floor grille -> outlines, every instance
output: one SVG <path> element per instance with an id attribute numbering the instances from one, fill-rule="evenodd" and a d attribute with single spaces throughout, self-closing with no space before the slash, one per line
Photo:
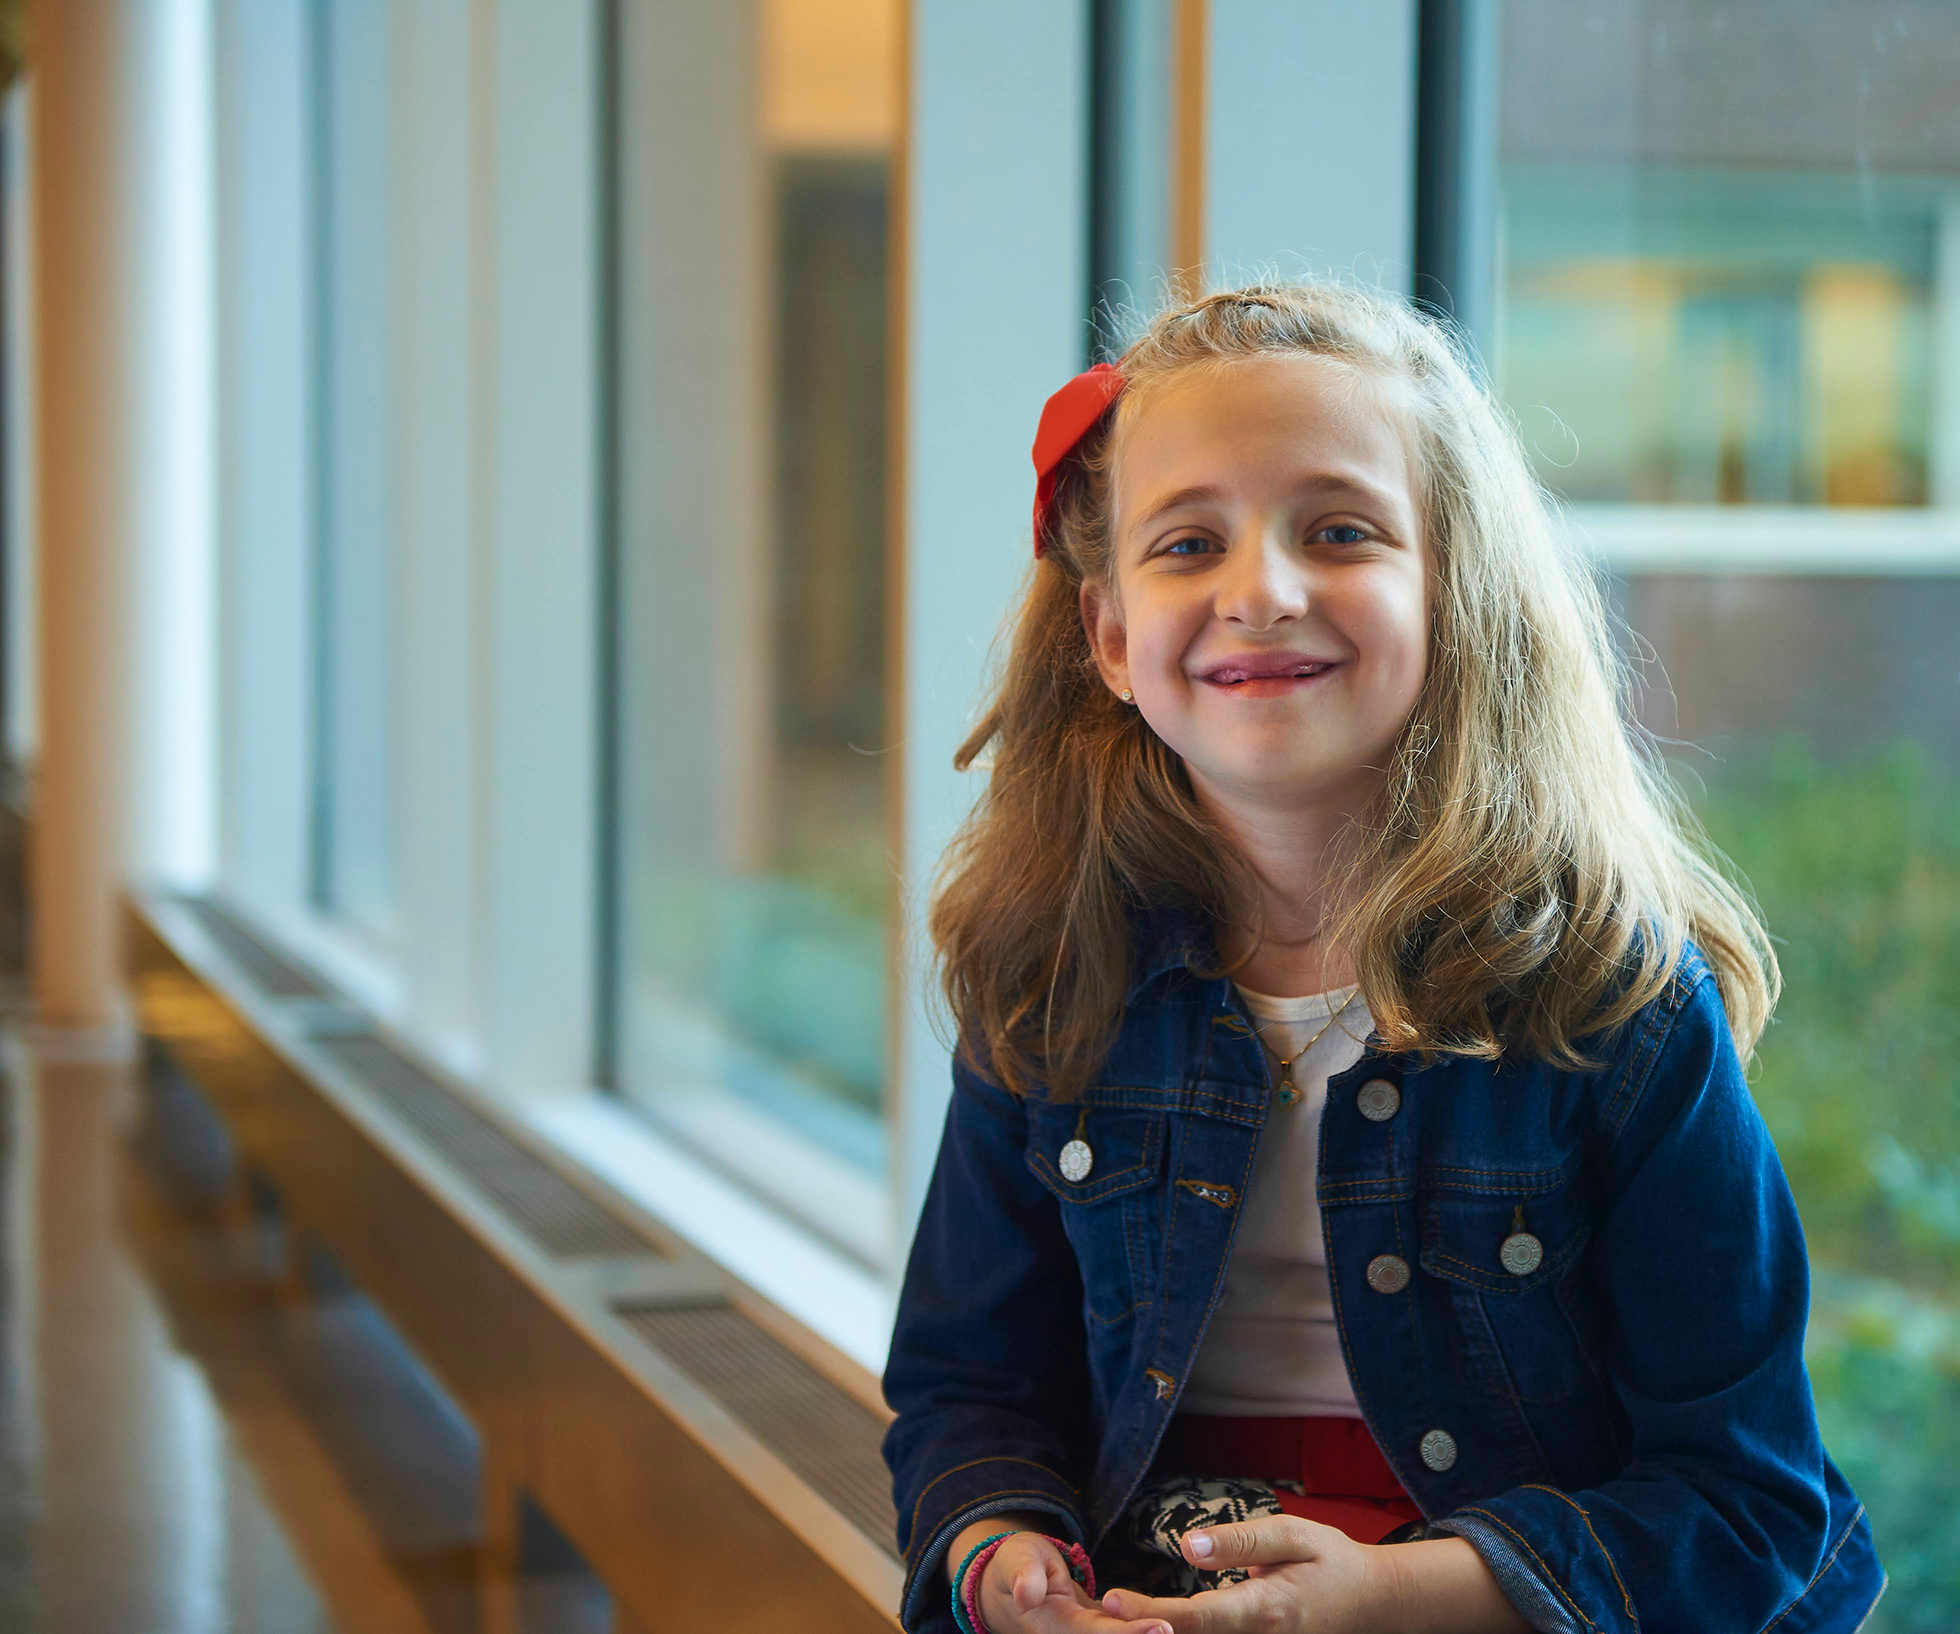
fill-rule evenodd
<path id="1" fill-rule="evenodd" d="M 329 999 L 333 991 L 307 968 L 277 953 L 220 905 L 205 898 L 186 898 L 180 903 L 224 953 L 239 966 L 266 996 L 279 999 Z"/>
<path id="2" fill-rule="evenodd" d="M 705 1390 L 761 1442 L 889 1554 L 895 1555 L 896 1524 L 889 1475 L 879 1451 L 884 1427 L 874 1413 L 737 1310 L 727 1306 L 662 1307 L 615 1305 L 615 1314 Z"/>
<path id="3" fill-rule="evenodd" d="M 375 1093 L 425 1140 L 460 1169 L 547 1253 L 558 1259 L 662 1257 L 655 1245 L 462 1099 L 443 1082 L 383 1040 L 371 1036 L 317 1038 L 313 1045 Z"/>

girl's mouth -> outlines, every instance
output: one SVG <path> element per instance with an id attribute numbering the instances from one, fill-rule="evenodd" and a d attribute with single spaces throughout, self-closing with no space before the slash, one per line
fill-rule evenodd
<path id="1" fill-rule="evenodd" d="M 1270 697 L 1286 695 L 1305 688 L 1330 673 L 1338 666 L 1330 664 L 1304 665 L 1289 673 L 1260 676 L 1253 676 L 1227 671 L 1203 678 L 1206 684 L 1224 693 L 1245 697 Z"/>

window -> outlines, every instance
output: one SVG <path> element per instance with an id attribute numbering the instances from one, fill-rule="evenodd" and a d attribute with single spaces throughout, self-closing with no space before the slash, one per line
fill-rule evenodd
<path id="1" fill-rule="evenodd" d="M 1948 1533 L 1960 1496 L 1960 1306 L 1960 854 L 1960 504 L 1954 449 L 1960 446 L 1960 135 L 1960 13 L 1926 4 L 1701 6 L 1685 0 L 1506 0 L 1501 39 L 1499 297 L 1490 360 L 1544 479 L 1607 554 L 1622 614 L 1645 648 L 1642 716 L 1662 738 L 1713 836 L 1755 888 L 1788 985 L 1751 1081 L 1797 1192 L 1814 1264 L 1809 1360 L 1827 1441 L 1868 1506 L 1893 1580 L 1873 1627 L 1948 1627 L 1960 1602 Z"/>
<path id="2" fill-rule="evenodd" d="M 1819 10 L 1799 18 L 1765 5 L 1613 4 L 1573 8 L 1521 0 L 1506 9 L 1501 145 L 1503 304 L 1496 362 L 1503 389 L 1520 409 L 1543 477 L 1572 502 L 1904 508 L 1960 503 L 1953 408 L 1935 409 L 1959 364 L 1938 339 L 1960 297 L 1960 165 L 1950 91 L 1960 33 L 1943 9 L 1903 4 Z"/>
<path id="3" fill-rule="evenodd" d="M 619 1087 L 704 1156 L 762 1187 L 835 1242 L 875 1265 L 889 1256 L 885 1115 L 888 931 L 895 909 L 895 863 L 885 815 L 894 754 L 887 689 L 887 348 L 892 166 L 898 136 L 899 16 L 895 0 L 793 0 L 682 13 L 628 0 L 619 11 L 617 118 L 618 820 L 619 913 L 613 1072 Z"/>

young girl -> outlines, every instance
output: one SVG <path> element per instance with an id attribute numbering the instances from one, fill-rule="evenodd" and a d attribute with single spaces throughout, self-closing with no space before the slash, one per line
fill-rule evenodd
<path id="1" fill-rule="evenodd" d="M 1513 434 L 1441 332 L 1394 300 L 1330 286 L 1254 285 L 1169 309 L 1119 359 L 1064 386 L 1041 418 L 1034 566 L 1001 688 L 956 763 L 993 751 L 990 785 L 952 849 L 931 922 L 960 1036 L 943 1144 L 909 1265 L 886 1376 L 908 1629 L 1013 1634 L 1265 1630 L 1848 1631 L 1863 1622 L 1885 1581 L 1862 1509 L 1820 1444 L 1801 1351 L 1808 1297 L 1805 1249 L 1787 1185 L 1742 1073 L 1779 988 L 1769 943 L 1622 720 L 1615 655 L 1592 579 L 1557 542 Z"/>

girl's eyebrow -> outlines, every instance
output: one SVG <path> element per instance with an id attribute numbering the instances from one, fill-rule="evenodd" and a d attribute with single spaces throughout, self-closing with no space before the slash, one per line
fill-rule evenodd
<path id="1" fill-rule="evenodd" d="M 1146 527 L 1168 512 L 1188 505 L 1214 501 L 1220 497 L 1220 489 L 1211 485 L 1192 485 L 1174 491 L 1159 500 L 1133 520 L 1128 530 L 1133 533 Z"/>
<path id="2" fill-rule="evenodd" d="M 1125 531 L 1134 534 L 1146 528 L 1165 514 L 1185 506 L 1215 501 L 1221 497 L 1221 490 L 1214 485 L 1200 484 L 1177 489 L 1158 500 L 1133 520 Z M 1305 479 L 1300 485 L 1301 491 L 1338 492 L 1353 493 L 1377 506 L 1393 506 L 1391 496 L 1377 485 L 1357 475 L 1326 472 Z"/>

